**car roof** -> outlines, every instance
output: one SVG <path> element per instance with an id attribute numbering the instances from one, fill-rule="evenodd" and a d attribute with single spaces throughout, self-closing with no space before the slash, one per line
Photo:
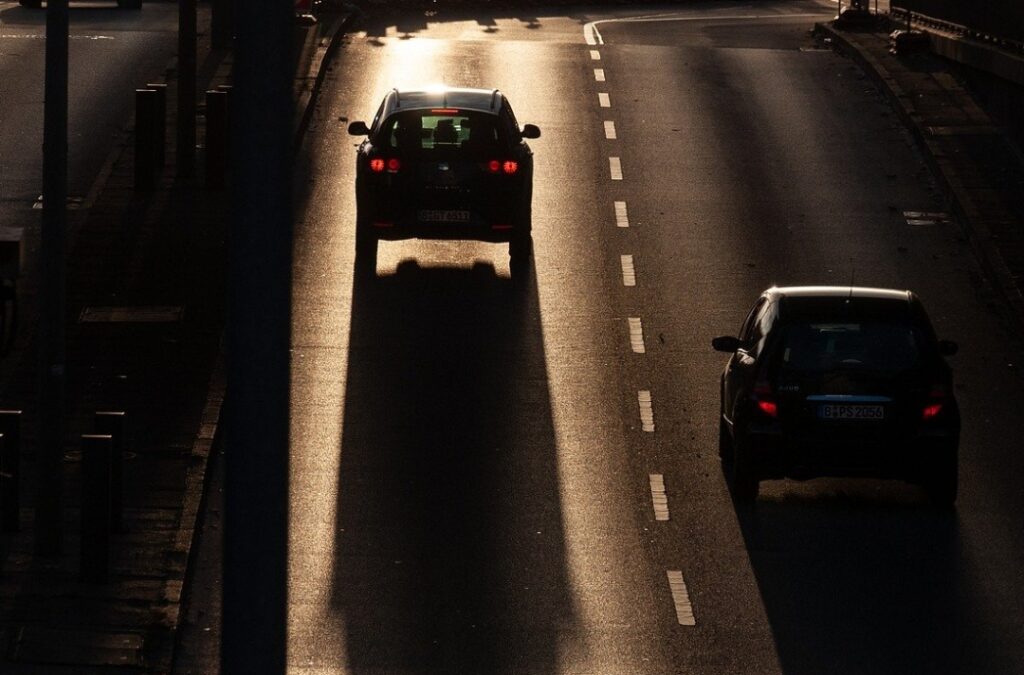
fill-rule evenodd
<path id="1" fill-rule="evenodd" d="M 500 91 L 496 89 L 467 88 L 439 86 L 422 89 L 393 89 L 389 97 L 390 111 L 438 108 L 454 108 L 494 113 L 501 109 L 503 97 Z"/>
<path id="2" fill-rule="evenodd" d="M 910 291 L 904 290 L 850 286 L 789 286 L 787 287 L 773 287 L 765 291 L 766 295 L 775 298 L 857 298 L 911 301 L 914 296 Z"/>

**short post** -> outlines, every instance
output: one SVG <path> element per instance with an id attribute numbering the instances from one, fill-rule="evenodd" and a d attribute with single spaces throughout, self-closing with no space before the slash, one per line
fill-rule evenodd
<path id="1" fill-rule="evenodd" d="M 20 530 L 20 423 L 22 410 L 0 410 L 0 433 L 2 440 L 0 447 L 0 510 L 2 514 L 0 526 L 4 532 L 16 532 Z"/>
<path id="2" fill-rule="evenodd" d="M 156 124 L 157 102 L 157 93 L 151 89 L 137 89 L 135 93 L 136 105 L 135 136 L 135 188 L 145 190 L 153 189 L 155 185 L 156 171 L 156 151 L 153 130 Z"/>
<path id="3" fill-rule="evenodd" d="M 82 468 L 81 485 L 81 531 L 80 576 L 84 583 L 106 583 L 109 577 L 110 547 L 110 496 L 111 450 L 112 440 L 110 435 L 88 434 L 81 437 Z"/>
<path id="4" fill-rule="evenodd" d="M 206 95 L 206 187 L 211 189 L 222 188 L 225 184 L 225 177 L 227 169 L 228 143 L 228 93 L 223 90 L 207 90 Z"/>
<path id="5" fill-rule="evenodd" d="M 114 533 L 124 532 L 123 519 L 123 472 L 124 450 L 126 445 L 125 432 L 125 413 L 121 411 L 96 411 L 94 422 L 94 429 L 97 434 L 111 436 L 110 505 L 110 526 Z"/>
<path id="6" fill-rule="evenodd" d="M 154 164 L 157 169 L 162 169 L 166 164 L 166 113 L 167 83 L 148 83 L 145 88 L 156 92 L 156 109 L 153 128 L 155 153 Z"/>

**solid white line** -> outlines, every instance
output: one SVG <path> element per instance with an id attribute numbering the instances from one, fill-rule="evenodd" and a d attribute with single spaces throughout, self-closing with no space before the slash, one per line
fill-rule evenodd
<path id="1" fill-rule="evenodd" d="M 603 38 L 598 28 L 598 24 L 620 22 L 628 23 L 639 22 L 701 21 L 708 22 L 722 20 L 800 19 L 822 17 L 822 13 L 758 15 L 710 15 L 682 16 L 674 14 L 665 14 L 645 15 L 604 19 L 586 23 L 583 28 L 584 38 L 587 45 L 604 45 Z"/>
<path id="2" fill-rule="evenodd" d="M 616 226 L 622 228 L 628 228 L 629 224 L 626 201 L 615 201 L 614 204 L 616 219 Z"/>
<path id="3" fill-rule="evenodd" d="M 597 50 L 590 50 L 590 58 L 593 60 L 601 60 L 601 56 L 599 51 Z"/>
<path id="4" fill-rule="evenodd" d="M 599 82 L 605 82 L 606 80 L 605 73 L 603 69 L 598 68 L 594 70 L 595 80 Z"/>
<path id="5" fill-rule="evenodd" d="M 656 521 L 668 521 L 670 518 L 667 495 L 665 489 L 664 478 L 662 474 L 650 474 L 649 478 L 652 497 L 653 508 Z"/>
<path id="6" fill-rule="evenodd" d="M 610 176 L 612 180 L 623 180 L 623 176 L 622 171 L 620 157 L 609 157 Z"/>
<path id="7" fill-rule="evenodd" d="M 600 107 L 607 108 L 611 107 L 610 97 L 608 93 L 603 92 L 598 94 Z"/>
<path id="8" fill-rule="evenodd" d="M 667 575 L 674 604 L 677 616 L 678 624 L 688 626 L 695 626 L 696 622 L 686 585 L 683 578 L 681 571 L 673 570 L 668 570 Z"/>
<path id="9" fill-rule="evenodd" d="M 641 318 L 631 317 L 628 320 L 631 348 L 634 353 L 645 353 L 645 344 L 643 334 Z"/>
<path id="10" fill-rule="evenodd" d="M 621 255 L 620 259 L 622 270 L 623 280 L 624 286 L 631 287 L 636 285 L 636 280 L 634 264 L 632 255 Z"/>
<path id="11" fill-rule="evenodd" d="M 638 401 L 642 432 L 652 432 L 655 430 L 653 409 L 651 394 L 649 390 L 640 390 L 638 393 Z"/>
<path id="12" fill-rule="evenodd" d="M 615 140 L 617 137 L 615 125 L 614 121 L 608 120 L 604 122 L 604 128 L 606 139 L 611 140 Z"/>

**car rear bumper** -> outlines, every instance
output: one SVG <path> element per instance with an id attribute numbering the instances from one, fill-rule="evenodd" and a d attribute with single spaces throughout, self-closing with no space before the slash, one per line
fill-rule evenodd
<path id="1" fill-rule="evenodd" d="M 745 447 L 753 466 L 762 478 L 790 478 L 801 480 L 822 477 L 866 477 L 919 481 L 926 477 L 935 467 L 956 459 L 958 448 L 958 433 L 943 430 L 894 439 L 790 438 L 779 432 L 749 431 Z"/>

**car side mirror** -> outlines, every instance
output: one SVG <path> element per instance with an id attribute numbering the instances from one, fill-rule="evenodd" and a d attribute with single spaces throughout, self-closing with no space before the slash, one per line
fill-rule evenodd
<path id="1" fill-rule="evenodd" d="M 941 356 L 954 356 L 958 351 L 958 345 L 956 342 L 948 340 L 938 340 L 938 351 Z"/>
<path id="2" fill-rule="evenodd" d="M 740 349 L 741 343 L 738 338 L 731 336 L 720 336 L 712 339 L 711 343 L 714 350 L 727 353 L 734 353 Z"/>
<path id="3" fill-rule="evenodd" d="M 525 124 L 521 130 L 521 134 L 524 138 L 533 139 L 541 137 L 541 132 L 539 128 L 535 125 L 531 124 Z"/>
<path id="4" fill-rule="evenodd" d="M 349 135 L 358 136 L 364 136 L 369 135 L 370 131 L 364 121 L 356 121 L 351 123 L 350 123 L 347 130 Z"/>

